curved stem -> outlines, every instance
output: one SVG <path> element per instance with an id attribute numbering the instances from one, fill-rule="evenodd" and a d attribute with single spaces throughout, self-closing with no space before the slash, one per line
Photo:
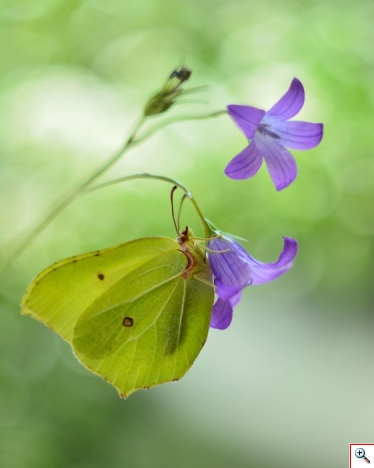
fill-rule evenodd
<path id="1" fill-rule="evenodd" d="M 159 124 L 152 127 L 147 131 L 138 137 L 137 136 L 140 129 L 147 118 L 143 115 L 139 120 L 130 136 L 122 147 L 109 159 L 82 182 L 60 199 L 50 213 L 47 214 L 45 218 L 33 228 L 24 239 L 3 261 L 0 265 L 0 275 L 31 243 L 72 201 L 105 172 L 120 159 L 127 150 L 143 141 L 154 134 L 158 130 L 171 124 L 177 122 L 192 120 L 202 120 L 226 114 L 226 111 L 219 111 L 204 115 L 193 115 L 177 116 L 165 120 Z M 200 211 L 195 203 L 194 199 L 189 197 L 194 204 L 197 211 Z"/>
<path id="2" fill-rule="evenodd" d="M 147 173 L 140 173 L 127 176 L 116 179 L 100 184 L 94 186 L 85 190 L 84 193 L 89 193 L 112 185 L 137 179 L 149 179 L 158 180 L 172 184 L 178 187 L 183 190 L 186 196 L 192 203 L 200 219 L 206 237 L 210 236 L 211 231 L 197 203 L 190 190 L 181 182 L 176 179 L 160 175 L 153 174 Z"/>

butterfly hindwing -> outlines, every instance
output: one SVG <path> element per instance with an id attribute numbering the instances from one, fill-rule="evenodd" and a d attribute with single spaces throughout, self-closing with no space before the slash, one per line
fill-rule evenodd
<path id="1" fill-rule="evenodd" d="M 76 355 L 85 365 L 109 381 L 124 395 L 129 395 L 135 389 L 154 386 L 160 383 L 181 378 L 190 367 L 200 351 L 207 335 L 213 296 L 209 285 L 195 278 L 185 279 L 182 274 L 187 265 L 186 256 L 178 250 L 165 253 L 151 260 L 121 280 L 96 301 L 79 319 L 75 331 L 73 343 Z"/>

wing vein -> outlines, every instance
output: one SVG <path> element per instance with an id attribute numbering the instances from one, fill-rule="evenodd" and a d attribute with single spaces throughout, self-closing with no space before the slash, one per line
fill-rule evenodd
<path id="1" fill-rule="evenodd" d="M 183 297 L 181 303 L 181 307 L 180 314 L 178 331 L 177 342 L 177 348 L 179 347 L 181 335 L 182 324 L 184 316 L 185 310 L 186 289 L 187 285 L 185 280 L 183 286 Z M 178 355 L 176 352 L 175 354 L 174 371 L 174 375 L 176 375 L 176 372 Z"/>
<path id="2" fill-rule="evenodd" d="M 179 273 L 174 276 L 169 278 L 166 280 L 156 284 L 156 285 L 148 289 L 149 290 L 142 291 L 142 293 L 135 296 L 129 300 L 121 302 L 119 302 L 115 304 L 111 304 L 111 306 L 105 309 L 100 309 L 97 314 L 92 316 L 92 318 L 99 316 L 108 312 L 112 310 L 120 305 L 128 303 L 132 304 L 134 302 L 138 299 L 151 292 L 175 279 L 179 277 Z"/>
<path id="3" fill-rule="evenodd" d="M 148 327 L 143 330 L 141 334 L 138 335 L 138 338 L 132 338 L 132 340 L 140 338 L 142 335 L 158 321 L 161 315 L 164 311 L 166 307 L 174 293 L 178 285 L 178 282 L 176 282 L 176 284 L 174 288 L 171 292 L 169 296 L 159 313 L 155 319 L 153 323 L 151 323 Z"/>

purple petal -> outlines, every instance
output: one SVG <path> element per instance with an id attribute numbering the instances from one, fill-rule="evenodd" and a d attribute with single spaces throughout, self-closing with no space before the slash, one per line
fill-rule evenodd
<path id="1" fill-rule="evenodd" d="M 280 145 L 271 137 L 260 135 L 256 135 L 256 143 L 260 153 L 264 157 L 269 172 L 277 191 L 279 191 L 290 185 L 297 175 L 297 168 L 295 160 L 291 153 L 287 149 Z"/>
<path id="2" fill-rule="evenodd" d="M 222 330 L 226 329 L 230 325 L 232 318 L 233 312 L 233 308 L 230 301 L 225 301 L 218 299 L 214 305 L 212 311 L 211 319 L 210 323 L 210 327 Z"/>
<path id="3" fill-rule="evenodd" d="M 287 271 L 292 267 L 293 261 L 298 251 L 298 245 L 296 240 L 292 238 L 283 237 L 284 241 L 283 249 L 277 261 L 273 263 L 263 263 L 255 259 L 248 254 L 249 260 L 251 267 L 251 275 L 252 283 L 250 284 L 257 285 L 262 284 L 273 280 Z"/>
<path id="4" fill-rule="evenodd" d="M 232 287 L 240 290 L 243 287 L 248 284 L 251 276 L 251 271 L 247 261 L 248 253 L 233 239 L 228 237 L 227 239 L 220 237 L 221 238 L 214 239 L 208 242 L 208 248 L 213 252 L 209 252 L 209 261 L 215 278 L 227 287 Z"/>
<path id="5" fill-rule="evenodd" d="M 240 302 L 241 298 L 241 292 L 238 293 L 230 299 L 231 306 L 234 307 Z"/>
<path id="6" fill-rule="evenodd" d="M 240 180 L 249 178 L 253 176 L 257 173 L 260 168 L 262 164 L 262 157 L 259 153 L 256 145 L 253 140 L 243 151 L 233 158 L 227 166 L 225 170 L 225 174 L 229 177 L 236 180 Z"/>
<path id="7" fill-rule="evenodd" d="M 272 119 L 271 128 L 272 132 L 281 137 L 275 141 L 280 145 L 299 150 L 307 150 L 313 148 L 319 144 L 323 135 L 323 124 L 298 121 L 284 121 Z"/>
<path id="8" fill-rule="evenodd" d="M 224 284 L 218 279 L 216 278 L 214 282 L 215 286 L 216 293 L 219 297 L 221 300 L 226 301 L 231 299 L 239 294 L 242 288 L 241 286 L 228 286 Z"/>
<path id="9" fill-rule="evenodd" d="M 273 116 L 279 119 L 284 120 L 290 119 L 296 115 L 300 111 L 303 106 L 305 98 L 305 94 L 303 86 L 300 81 L 296 78 L 294 78 L 288 90 L 285 94 L 270 110 L 266 112 L 266 115 Z"/>
<path id="10" fill-rule="evenodd" d="M 259 124 L 261 120 L 265 115 L 265 111 L 254 107 L 249 106 L 237 105 L 228 105 L 227 107 L 228 113 L 233 120 L 236 124 L 243 132 L 248 139 L 252 139 L 254 136 Z"/>

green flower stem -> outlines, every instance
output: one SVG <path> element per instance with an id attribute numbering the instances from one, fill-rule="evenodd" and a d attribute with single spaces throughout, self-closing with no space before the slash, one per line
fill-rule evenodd
<path id="1" fill-rule="evenodd" d="M 206 237 L 209 238 L 211 234 L 211 230 L 204 217 L 197 203 L 190 190 L 182 183 L 176 179 L 160 175 L 153 174 L 147 173 L 139 173 L 112 180 L 86 189 L 83 193 L 88 193 L 116 184 L 126 182 L 137 179 L 150 179 L 163 181 L 174 185 L 178 187 L 183 190 L 186 196 L 192 203 L 201 221 L 204 232 Z"/>
<path id="2" fill-rule="evenodd" d="M 23 241 L 5 257 L 0 265 L 0 275 L 4 272 L 9 265 L 17 258 L 48 225 L 84 191 L 91 184 L 103 174 L 123 156 L 127 150 L 147 139 L 160 129 L 176 122 L 192 120 L 200 120 L 207 119 L 221 115 L 226 114 L 225 110 L 203 115 L 186 115 L 178 116 L 165 120 L 159 124 L 155 125 L 139 136 L 138 135 L 140 129 L 143 125 L 147 117 L 142 116 L 139 120 L 130 136 L 121 148 L 101 166 L 82 182 L 59 200 L 52 210 L 35 228 L 31 230 Z M 8 251 L 12 249 L 6 248 L 2 250 Z"/>

